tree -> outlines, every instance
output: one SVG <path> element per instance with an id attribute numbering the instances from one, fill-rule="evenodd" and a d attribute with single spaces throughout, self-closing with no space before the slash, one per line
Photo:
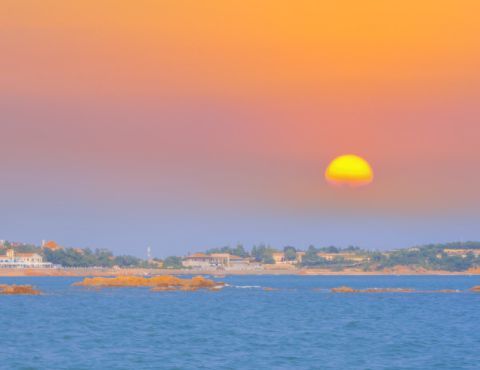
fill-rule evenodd
<path id="1" fill-rule="evenodd" d="M 103 249 L 98 249 L 93 252 L 89 249 L 67 248 L 66 249 L 56 250 L 44 249 L 43 252 L 46 261 L 67 267 L 111 267 L 115 265 L 123 267 L 142 267 L 146 266 L 146 262 L 139 258 L 126 255 L 115 257 L 109 250 Z"/>
<path id="2" fill-rule="evenodd" d="M 235 248 L 229 247 L 231 246 L 226 246 L 219 248 L 213 248 L 209 249 L 205 252 L 206 254 L 221 253 L 227 253 L 232 255 L 239 256 L 244 258 L 249 256 L 249 254 L 244 248 L 242 244 L 238 244 Z"/>
<path id="3" fill-rule="evenodd" d="M 121 255 L 114 258 L 115 265 L 122 267 L 134 267 L 139 266 L 146 265 L 146 262 L 137 257 L 126 255 Z"/>
<path id="4" fill-rule="evenodd" d="M 166 268 L 176 269 L 183 268 L 182 260 L 181 257 L 173 256 L 168 256 L 163 262 L 163 267 Z"/>
<path id="5" fill-rule="evenodd" d="M 310 245 L 302 259 L 302 265 L 307 266 L 313 266 L 319 264 L 321 258 L 317 255 L 318 251 L 313 245 Z"/>
<path id="6" fill-rule="evenodd" d="M 272 254 L 277 251 L 272 247 L 262 244 L 258 246 L 254 246 L 251 253 L 252 257 L 254 257 L 256 261 L 261 262 L 267 264 L 271 264 L 275 263 Z"/>
<path id="7" fill-rule="evenodd" d="M 249 257 L 249 253 L 245 250 L 243 245 L 241 244 L 237 244 L 237 246 L 233 249 L 231 254 L 242 257 L 243 258 Z"/>
<path id="8" fill-rule="evenodd" d="M 295 261 L 297 257 L 297 251 L 295 247 L 291 246 L 285 246 L 284 248 L 284 252 L 285 260 L 290 261 Z"/>
<path id="9" fill-rule="evenodd" d="M 321 248 L 319 249 L 323 252 L 330 253 L 339 253 L 340 251 L 340 249 L 334 246 L 330 246 Z"/>
<path id="10" fill-rule="evenodd" d="M 272 253 L 268 253 L 266 254 L 265 254 L 262 260 L 262 263 L 267 264 L 275 264 L 275 261 L 272 255 Z"/>

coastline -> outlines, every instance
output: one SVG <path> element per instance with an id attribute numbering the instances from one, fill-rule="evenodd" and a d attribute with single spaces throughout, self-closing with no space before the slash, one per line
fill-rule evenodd
<path id="1" fill-rule="evenodd" d="M 85 277 L 89 276 L 98 277 L 159 275 L 208 275 L 222 277 L 230 275 L 287 275 L 310 276 L 376 276 L 403 275 L 407 276 L 424 275 L 452 276 L 457 275 L 480 275 L 480 268 L 464 271 L 456 272 L 437 270 L 414 269 L 408 268 L 400 268 L 378 271 L 349 270 L 339 271 L 334 271 L 322 269 L 273 269 L 251 270 L 213 270 L 158 269 L 152 269 L 130 268 L 123 269 L 103 268 L 72 268 L 54 269 L 48 268 L 44 269 L 40 268 L 31 269 L 13 268 L 0 268 L 0 277 L 27 277 L 32 276 L 43 277 Z"/>

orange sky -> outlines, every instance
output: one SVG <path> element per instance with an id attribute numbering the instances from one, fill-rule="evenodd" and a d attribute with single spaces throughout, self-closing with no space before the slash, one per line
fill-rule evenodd
<path id="1" fill-rule="evenodd" d="M 71 1 L 1 0 L 0 20 L 2 39 L 2 67 L 14 70 L 3 78 L 3 89 L 20 94 L 77 95 L 107 94 L 118 95 L 154 94 L 235 96 L 270 95 L 295 96 L 323 94 L 333 95 L 385 92 L 392 94 L 411 94 L 413 86 L 419 93 L 430 94 L 432 89 L 467 89 L 478 82 L 479 41 L 480 26 L 477 18 L 480 8 L 478 1 L 338 1 L 334 2 L 312 1 L 201 1 Z"/>
<path id="2" fill-rule="evenodd" d="M 57 197 L 59 190 L 75 188 L 75 197 L 105 202 L 159 202 L 178 199 L 190 204 L 216 204 L 219 208 L 322 213 L 333 212 L 415 215 L 472 213 L 480 203 L 479 189 L 480 133 L 478 101 L 480 97 L 480 1 L 368 1 L 237 1 L 151 0 L 121 1 L 0 0 L 0 133 L 5 140 L 0 149 L 0 169 L 16 176 L 3 181 L 4 198 L 34 196 L 35 192 L 24 183 L 33 178 L 46 193 Z M 375 172 L 375 182 L 365 189 L 350 191 L 329 188 L 323 181 L 323 169 L 334 156 L 353 152 L 370 160 Z"/>

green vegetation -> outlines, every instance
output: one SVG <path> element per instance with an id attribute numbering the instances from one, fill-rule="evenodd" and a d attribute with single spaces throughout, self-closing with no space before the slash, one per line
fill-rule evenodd
<path id="1" fill-rule="evenodd" d="M 285 246 L 283 250 L 285 258 L 288 261 L 295 261 L 297 257 L 297 251 L 295 247 L 291 246 Z"/>
<path id="2" fill-rule="evenodd" d="M 454 242 L 456 243 L 435 244 L 431 244 L 386 252 L 374 252 L 358 248 L 353 246 L 343 249 L 334 246 L 319 248 L 310 245 L 302 259 L 302 266 L 309 267 L 327 268 L 333 270 L 337 270 L 349 267 L 353 267 L 360 268 L 366 271 L 378 271 L 399 266 L 404 266 L 412 268 L 422 268 L 428 270 L 463 271 L 480 266 L 480 256 L 476 256 L 472 251 L 480 249 L 480 242 Z M 359 257 L 363 257 L 364 261 L 354 261 L 343 258 L 340 254 L 349 253 Z M 321 252 L 331 254 L 339 254 L 339 257 L 334 257 L 328 260 L 318 255 Z M 453 250 L 458 250 L 458 255 Z"/>
<path id="3" fill-rule="evenodd" d="M 346 260 L 340 255 L 330 260 L 322 257 L 317 254 L 322 253 L 326 253 L 335 255 L 341 253 L 353 253 L 356 255 L 365 255 L 366 252 L 357 247 L 349 247 L 344 249 L 332 246 L 327 247 L 317 248 L 312 245 L 310 245 L 302 259 L 302 265 L 306 267 L 314 267 L 329 268 L 333 270 L 337 271 L 341 270 L 346 267 L 352 267 L 352 265 L 359 264 Z"/>
<path id="4" fill-rule="evenodd" d="M 147 267 L 149 266 L 148 262 L 136 257 L 127 255 L 115 256 L 109 250 L 103 249 L 97 249 L 93 251 L 89 249 L 81 249 L 68 248 L 54 251 L 48 249 L 42 251 L 46 261 L 66 267 L 111 267 L 115 266 L 124 267 Z"/>
<path id="5" fill-rule="evenodd" d="M 177 256 L 168 256 L 163 262 L 163 266 L 164 268 L 175 269 L 179 269 L 184 268 L 182 264 L 182 258 Z"/>
<path id="6" fill-rule="evenodd" d="M 263 244 L 262 244 L 257 247 L 258 246 L 253 246 L 251 253 L 251 257 L 255 259 L 255 261 L 260 262 L 266 264 L 272 264 L 275 262 L 272 256 L 274 252 L 277 252 L 277 250 L 269 246 L 267 246 Z"/>
<path id="7" fill-rule="evenodd" d="M 302 259 L 302 265 L 307 267 L 314 266 L 321 266 L 323 263 L 324 261 L 325 260 L 317 255 L 318 251 L 313 245 L 310 245 Z"/>
<path id="8" fill-rule="evenodd" d="M 0 249 L 6 250 L 12 248 L 14 248 L 17 253 L 37 253 L 41 252 L 41 248 L 32 244 L 24 243 L 21 244 L 17 243 L 13 243 L 6 241 Z"/>
<path id="9" fill-rule="evenodd" d="M 321 247 L 309 246 L 304 255 L 301 262 L 296 266 L 307 268 L 323 268 L 338 271 L 347 268 L 355 268 L 367 271 L 378 271 L 403 266 L 416 269 L 454 271 L 465 271 L 471 268 L 480 267 L 480 242 L 454 242 L 441 244 L 431 244 L 385 252 L 373 251 L 366 250 L 353 246 L 342 248 L 334 246 Z M 155 258 L 151 263 L 138 257 L 126 255 L 114 256 L 111 251 L 104 249 L 95 249 L 66 248 L 54 250 L 29 244 L 5 242 L 0 248 L 0 254 L 5 254 L 7 249 L 12 248 L 18 253 L 28 253 L 34 252 L 43 256 L 45 261 L 66 267 L 114 267 L 112 266 L 139 268 L 158 267 L 162 261 Z M 274 264 L 273 253 L 280 251 L 266 244 L 254 245 L 250 253 L 240 244 L 234 247 L 228 246 L 206 250 L 206 254 L 219 253 L 227 253 L 245 258 L 249 258 L 263 264 Z M 184 268 L 182 264 L 182 258 L 177 256 L 169 256 L 163 262 L 163 267 L 174 269 Z M 283 250 L 285 261 L 297 261 L 297 249 L 292 246 L 285 246 Z"/>
<path id="10" fill-rule="evenodd" d="M 229 254 L 245 258 L 245 257 L 249 257 L 249 253 L 245 250 L 243 245 L 239 244 L 237 246 L 233 248 L 228 246 L 217 248 L 208 249 L 205 253 L 207 254 L 220 253 L 229 253 Z"/>
<path id="11" fill-rule="evenodd" d="M 473 250 L 480 249 L 480 243 L 476 242 L 469 242 L 463 243 L 455 242 L 457 243 L 436 244 L 432 244 L 405 249 L 396 250 L 386 254 L 377 254 L 368 267 L 373 266 L 377 269 L 389 268 L 400 265 L 418 267 L 433 270 L 460 271 L 465 271 L 469 269 L 480 265 L 480 258 L 474 255 Z M 446 248 L 448 250 L 455 250 L 462 249 L 467 251 L 464 255 L 453 255 L 445 252 Z"/>

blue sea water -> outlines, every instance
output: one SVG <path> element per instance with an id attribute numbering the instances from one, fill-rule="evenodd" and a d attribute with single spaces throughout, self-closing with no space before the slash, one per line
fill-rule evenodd
<path id="1" fill-rule="evenodd" d="M 460 276 L 231 276 L 220 279 L 231 285 L 219 292 L 167 292 L 153 293 L 143 288 L 91 290 L 71 286 L 78 278 L 45 277 L 39 278 L 0 278 L 0 283 L 33 284 L 45 292 L 43 296 L 0 296 L 0 369 L 436 369 L 480 369 L 480 294 L 468 293 L 449 294 L 426 293 L 335 294 L 327 292 L 329 288 L 344 285 L 360 288 L 377 287 L 404 287 L 422 290 L 449 289 L 466 290 L 480 283 L 480 277 Z M 265 291 L 259 287 L 279 288 L 274 291 Z"/>

